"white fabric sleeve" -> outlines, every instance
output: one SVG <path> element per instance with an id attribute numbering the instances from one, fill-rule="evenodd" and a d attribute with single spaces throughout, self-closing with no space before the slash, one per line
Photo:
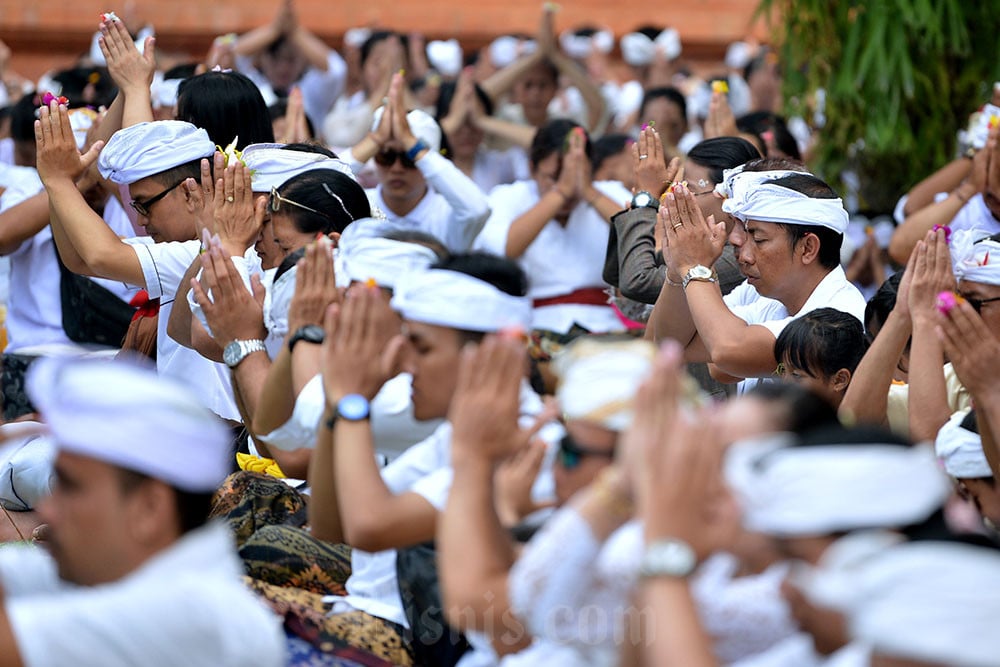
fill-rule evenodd
<path id="1" fill-rule="evenodd" d="M 579 614 L 583 599 L 592 588 L 595 571 L 594 565 L 601 545 L 595 538 L 588 524 L 575 509 L 568 507 L 557 511 L 528 544 L 510 572 L 508 585 L 512 611 L 535 637 L 549 639 L 562 643 L 570 642 L 578 637 L 580 629 Z"/>
<path id="2" fill-rule="evenodd" d="M 493 253 L 502 257 L 506 255 L 506 245 L 510 228 L 514 220 L 537 203 L 537 197 L 531 200 L 530 195 L 534 190 L 526 185 L 523 181 L 512 184 L 498 186 L 491 191 L 488 200 L 491 213 L 483 228 L 475 240 L 474 249 Z"/>
<path id="3" fill-rule="evenodd" d="M 136 252 L 144 277 L 145 287 L 150 299 L 160 298 L 167 303 L 174 301 L 181 279 L 197 256 L 201 245 L 199 241 L 171 242 L 154 243 L 148 236 L 125 240 Z"/>
<path id="4" fill-rule="evenodd" d="M 486 197 L 479 187 L 453 163 L 439 154 L 428 150 L 416 163 L 419 169 L 430 186 L 447 201 L 452 210 L 447 233 L 448 238 L 443 240 L 451 250 L 468 250 L 490 216 L 490 208 Z"/>
<path id="5" fill-rule="evenodd" d="M 33 595 L 58 591 L 66 586 L 59 579 L 55 562 L 42 547 L 23 543 L 8 543 L 0 547 L 0 584 L 3 590 L 3 597 L 7 604 L 13 600 L 25 595 Z"/>
<path id="6" fill-rule="evenodd" d="M 302 92 L 304 112 L 312 123 L 315 131 L 319 130 L 324 119 L 344 90 L 347 72 L 347 67 L 346 63 L 336 50 L 330 49 L 327 54 L 327 70 L 325 71 L 310 67 L 297 84 Z"/>

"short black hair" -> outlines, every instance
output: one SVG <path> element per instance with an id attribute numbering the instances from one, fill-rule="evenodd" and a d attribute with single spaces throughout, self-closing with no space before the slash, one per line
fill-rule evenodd
<path id="1" fill-rule="evenodd" d="M 185 163 L 150 176 L 154 181 L 163 185 L 166 187 L 170 187 L 191 177 L 200 183 L 201 172 L 200 159 Z M 214 173 L 214 167 L 213 160 L 209 157 L 209 169 Z"/>
<path id="2" fill-rule="evenodd" d="M 678 89 L 671 86 L 665 86 L 650 89 L 646 91 L 642 100 L 639 111 L 640 117 L 644 117 L 646 108 L 649 103 L 657 99 L 662 98 L 674 103 L 680 109 L 683 120 L 687 122 L 687 105 L 685 97 Z"/>
<path id="3" fill-rule="evenodd" d="M 607 134 L 594 141 L 591 158 L 591 163 L 592 171 L 595 172 L 601 167 L 606 160 L 613 156 L 617 155 L 627 148 L 634 141 L 632 137 L 626 134 Z"/>
<path id="4" fill-rule="evenodd" d="M 286 115 L 288 106 L 288 98 L 280 98 L 267 108 L 270 120 L 272 124 L 277 120 L 282 118 Z M 304 115 L 309 136 L 313 137 L 316 136 L 315 130 L 311 120 L 309 119 L 308 115 Z"/>
<path id="5" fill-rule="evenodd" d="M 186 79 L 195 76 L 199 65 L 196 61 L 189 63 L 183 63 L 172 67 L 165 71 L 163 75 L 163 80 L 178 79 Z"/>
<path id="6" fill-rule="evenodd" d="M 576 122 L 566 119 L 555 119 L 548 122 L 537 130 L 529 150 L 529 157 L 532 168 L 536 167 L 544 160 L 555 153 L 563 154 L 568 143 L 568 138 L 571 131 L 581 126 Z M 591 159 L 593 148 L 591 142 L 585 131 L 585 150 L 587 157 Z"/>
<path id="7" fill-rule="evenodd" d="M 40 103 L 36 104 L 36 93 L 26 93 L 11 108 L 11 118 L 10 133 L 13 140 L 20 143 L 35 143 L 34 122 L 36 118 L 35 113 Z"/>
<path id="8" fill-rule="evenodd" d="M 713 138 L 701 141 L 691 148 L 687 155 L 687 159 L 709 170 L 709 179 L 716 184 L 723 182 L 725 170 L 734 168 L 761 157 L 760 153 L 754 145 L 743 138 L 726 136 Z"/>
<path id="9" fill-rule="evenodd" d="M 379 30 L 371 33 L 369 37 L 365 40 L 360 49 L 360 63 L 363 68 L 374 47 L 380 42 L 395 36 L 400 40 L 403 50 L 404 64 L 408 59 L 408 45 L 409 41 L 407 35 L 388 30 Z"/>
<path id="10" fill-rule="evenodd" d="M 799 384 L 779 380 L 759 383 L 751 388 L 746 395 L 778 406 L 782 422 L 778 426 L 779 430 L 799 435 L 819 426 L 838 423 L 837 411 L 830 402 Z"/>
<path id="11" fill-rule="evenodd" d="M 327 147 L 313 142 L 295 142 L 280 146 L 284 150 L 289 150 L 302 152 L 319 154 L 332 159 L 339 159 L 338 155 Z"/>
<path id="12" fill-rule="evenodd" d="M 60 86 L 59 94 L 67 98 L 69 108 L 110 106 L 118 91 L 117 87 L 109 73 L 107 68 L 102 66 L 82 66 L 63 70 L 52 76 L 52 80 Z"/>
<path id="13" fill-rule="evenodd" d="M 448 115 L 457 87 L 457 82 L 453 81 L 447 81 L 442 83 L 439 90 L 435 112 L 435 119 L 439 122 Z M 492 116 L 494 111 L 494 105 L 492 100 L 478 84 L 474 83 L 474 89 L 476 98 L 482 104 L 485 116 Z"/>
<path id="14" fill-rule="evenodd" d="M 338 171 L 327 169 L 314 169 L 293 177 L 282 184 L 278 191 L 281 196 L 319 212 L 315 213 L 293 205 L 282 206 L 280 211 L 291 219 L 297 230 L 309 234 L 338 232 L 342 233 L 347 226 L 356 220 L 371 217 L 370 202 L 362 186 L 352 178 Z"/>
<path id="15" fill-rule="evenodd" d="M 821 241 L 817 260 L 822 267 L 829 269 L 833 269 L 840 265 L 840 253 L 843 240 L 843 234 L 824 226 L 792 224 L 776 223 L 787 231 L 792 248 L 808 234 L 814 234 Z M 810 174 L 803 173 L 786 176 L 772 181 L 769 183 L 791 189 L 816 199 L 837 199 L 837 194 L 831 187 L 820 179 Z"/>
<path id="16" fill-rule="evenodd" d="M 181 534 L 185 534 L 205 525 L 210 517 L 215 492 L 203 492 L 199 493 L 184 491 L 171 486 L 175 496 L 175 505 Z M 144 473 L 122 468 L 117 468 L 119 474 L 120 488 L 123 493 L 129 493 L 142 484 L 157 479 Z"/>
<path id="17" fill-rule="evenodd" d="M 431 250 L 437 257 L 438 262 L 447 258 L 451 255 L 443 242 L 431 234 L 417 229 L 393 229 L 388 231 L 384 234 L 384 238 L 395 241 L 410 243 L 421 245 Z"/>
<path id="18" fill-rule="evenodd" d="M 768 131 L 773 134 L 774 142 L 778 149 L 785 154 L 796 160 L 801 160 L 801 154 L 798 147 L 798 143 L 790 132 L 784 118 L 772 112 L 764 111 L 747 113 L 736 120 L 737 127 L 739 131 L 754 135 L 759 138 L 761 145 L 766 147 L 768 143 L 763 140 L 763 134 Z"/>
<path id="19" fill-rule="evenodd" d="M 895 306 L 900 283 L 904 274 L 904 270 L 900 270 L 885 280 L 872 297 L 867 301 L 865 312 L 865 326 L 871 340 L 874 336 L 871 332 L 875 329 L 879 329 L 884 325 Z"/>
<path id="20" fill-rule="evenodd" d="M 259 89 L 248 77 L 237 72 L 212 72 L 205 73 L 183 80 L 178 88 L 177 109 L 177 120 L 186 121 L 206 130 L 211 140 L 220 147 L 227 147 L 234 139 L 238 139 L 236 148 L 240 150 L 253 143 L 274 143 L 273 128 L 267 106 Z"/>
<path id="21" fill-rule="evenodd" d="M 846 369 L 853 374 L 868 348 L 868 342 L 861 322 L 851 314 L 831 308 L 819 308 L 793 320 L 782 331 L 776 339 L 774 353 L 777 360 L 807 372 L 812 376 L 821 379 L 829 379 L 841 369 Z"/>

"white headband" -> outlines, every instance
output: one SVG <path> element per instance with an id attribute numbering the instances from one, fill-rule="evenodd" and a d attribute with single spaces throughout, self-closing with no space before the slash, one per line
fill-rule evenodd
<path id="1" fill-rule="evenodd" d="M 734 471 L 728 464 L 726 470 L 729 483 L 741 497 L 744 507 L 744 525 L 749 529 L 781 536 L 810 536 L 866 528 L 897 527 L 922 521 L 940 507 L 951 492 L 950 484 L 939 468 L 933 449 L 927 444 L 908 447 L 887 444 L 810 446 L 779 448 L 756 457 L 740 456 L 741 444 L 735 444 L 728 455 L 741 460 L 743 470 Z"/>
<path id="2" fill-rule="evenodd" d="M 957 479 L 981 478 L 993 476 L 982 447 L 981 436 L 962 427 L 962 422 L 968 414 L 968 410 L 954 414 L 938 432 L 935 442 L 935 452 L 944 465 L 946 473 Z"/>
<path id="3" fill-rule="evenodd" d="M 523 40 L 517 37 L 510 35 L 506 35 L 497 38 L 490 44 L 489 49 L 490 60 L 495 67 L 504 67 L 510 64 L 519 58 L 532 54 L 537 50 L 537 43 L 533 40 L 527 39 Z"/>
<path id="4" fill-rule="evenodd" d="M 349 281 L 363 282 L 372 278 L 378 286 L 394 289 L 402 275 L 424 270 L 439 259 L 436 253 L 429 248 L 418 243 L 399 241 L 376 237 L 352 239 L 350 243 L 345 243 L 342 236 L 339 246 L 340 269 Z"/>
<path id="5" fill-rule="evenodd" d="M 345 32 L 344 39 L 345 44 L 352 47 L 360 48 L 368 39 L 371 35 L 371 31 L 369 28 L 359 27 L 349 29 Z"/>
<path id="6" fill-rule="evenodd" d="M 849 216 L 840 198 L 829 199 L 813 198 L 789 188 L 769 183 L 774 180 L 793 175 L 810 175 L 803 172 L 785 171 L 745 172 L 727 169 L 724 181 L 715 189 L 727 197 L 722 205 L 723 211 L 745 222 L 751 219 L 765 222 L 826 227 L 842 234 L 846 231 L 849 223 Z"/>
<path id="7" fill-rule="evenodd" d="M 629 65 L 636 66 L 648 65 L 652 62 L 658 50 L 669 60 L 675 60 L 681 53 L 682 48 L 678 32 L 672 28 L 664 29 L 655 39 L 650 39 L 647 35 L 637 32 L 625 34 L 620 41 L 620 45 L 624 59 Z"/>
<path id="8" fill-rule="evenodd" d="M 1000 655 L 1000 633 L 996 632 L 996 620 L 1000 614 L 1000 554 L 992 549 L 957 543 L 922 541 L 903 544 L 890 549 L 864 567 L 852 583 L 859 591 L 848 615 L 850 630 L 853 637 L 873 647 L 876 652 L 890 656 L 958 667 L 994 667 Z"/>
<path id="9" fill-rule="evenodd" d="M 445 76 L 454 77 L 461 71 L 463 62 L 463 50 L 457 39 L 433 40 L 426 45 L 427 58 L 433 68 Z"/>
<path id="10" fill-rule="evenodd" d="M 279 188 L 290 179 L 303 173 L 317 169 L 325 169 L 339 172 L 357 182 L 357 178 L 345 161 L 318 153 L 286 149 L 285 144 L 275 143 L 260 143 L 247 146 L 242 153 L 242 161 L 251 170 L 252 188 L 254 192 L 269 192 L 273 188 Z"/>
<path id="11" fill-rule="evenodd" d="M 506 294 L 490 284 L 463 273 L 448 270 L 430 269 L 410 274 L 398 284 L 392 299 L 392 307 L 406 319 L 433 325 L 480 332 L 493 332 L 509 327 L 519 327 L 526 331 L 530 329 L 532 318 L 532 304 L 529 299 Z"/>
<path id="12" fill-rule="evenodd" d="M 129 185 L 143 179 L 213 155 L 216 147 L 205 130 L 183 121 L 167 120 L 140 123 L 121 129 L 114 133 L 99 155 L 98 168 L 103 177 L 117 184 Z"/>
<path id="13" fill-rule="evenodd" d="M 632 421 L 634 396 L 641 382 L 649 375 L 656 352 L 654 345 L 642 340 L 605 341 L 584 337 L 576 340 L 555 357 L 552 370 L 559 376 L 559 385 L 556 396 L 566 418 L 596 423 L 614 431 L 623 431 Z"/>
<path id="14" fill-rule="evenodd" d="M 614 46 L 614 35 L 608 30 L 601 30 L 589 36 L 576 34 L 572 29 L 562 32 L 559 39 L 563 51 L 572 58 L 580 59 L 585 58 L 595 51 L 604 54 L 610 53 Z"/>
<path id="15" fill-rule="evenodd" d="M 219 419 L 198 402 L 189 389 L 157 374 L 154 369 L 141 367 L 128 362 L 107 360 L 83 360 L 52 357 L 37 360 L 28 373 L 27 389 L 32 402 L 37 406 L 56 442 L 57 449 L 81 455 L 156 478 L 184 491 L 213 492 L 230 471 L 232 463 L 231 434 Z"/>
<path id="16" fill-rule="evenodd" d="M 981 238 L 986 233 L 978 231 L 969 232 L 961 230 L 952 234 L 951 246 L 953 251 L 954 261 L 953 266 L 955 275 L 958 280 L 963 280 L 990 285 L 1000 286 L 1000 243 L 990 240 L 984 240 L 969 245 L 968 241 L 974 241 L 972 237 Z"/>

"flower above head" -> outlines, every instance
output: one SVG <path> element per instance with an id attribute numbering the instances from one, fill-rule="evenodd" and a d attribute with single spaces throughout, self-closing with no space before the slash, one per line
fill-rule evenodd
<path id="1" fill-rule="evenodd" d="M 238 136 L 236 136 L 230 144 L 224 149 L 216 144 L 217 151 L 222 153 L 224 157 L 224 162 L 225 166 L 229 166 L 231 161 L 234 160 L 241 162 L 246 166 L 246 164 L 242 157 L 242 151 L 239 151 L 236 147 L 238 143 Z"/>
<path id="2" fill-rule="evenodd" d="M 69 101 L 65 96 L 58 96 L 50 92 L 46 92 L 43 96 L 41 102 L 41 106 L 48 107 L 52 101 L 56 101 L 59 105 L 68 105 Z"/>
<path id="3" fill-rule="evenodd" d="M 711 85 L 711 89 L 713 93 L 720 93 L 725 94 L 729 92 L 729 87 L 727 81 L 719 80 L 714 80 Z"/>
<path id="4" fill-rule="evenodd" d="M 945 242 L 950 244 L 952 231 L 949 225 L 941 225 L 935 224 L 932 228 L 932 232 L 938 231 L 939 229 L 944 231 Z"/>
<path id="5" fill-rule="evenodd" d="M 108 23 L 120 21 L 120 18 L 116 15 L 114 11 L 109 11 L 111 12 L 101 13 L 101 21 Z"/>
<path id="6" fill-rule="evenodd" d="M 1000 118 L 994 115 L 990 115 L 988 122 L 988 129 L 992 129 L 1000 125 Z"/>

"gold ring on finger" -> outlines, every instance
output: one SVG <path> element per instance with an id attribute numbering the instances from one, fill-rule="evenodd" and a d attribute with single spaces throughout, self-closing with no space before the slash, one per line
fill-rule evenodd
<path id="1" fill-rule="evenodd" d="M 226 200 L 231 203 L 235 201 L 235 200 L 234 196 L 230 195 L 228 196 L 227 196 Z"/>
<path id="2" fill-rule="evenodd" d="M 676 229 L 683 226 L 683 223 L 677 223 L 671 226 L 674 227 L 672 228 Z"/>

